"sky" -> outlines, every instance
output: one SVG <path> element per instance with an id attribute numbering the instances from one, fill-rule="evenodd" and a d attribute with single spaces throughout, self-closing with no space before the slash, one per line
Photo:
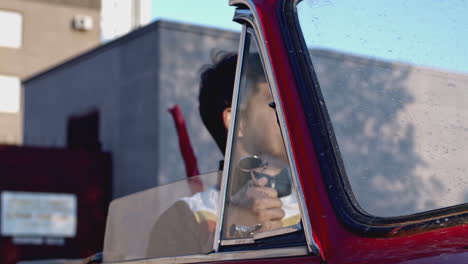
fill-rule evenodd
<path id="1" fill-rule="evenodd" d="M 420 0 L 416 1 L 404 0 L 365 0 L 343 1 L 321 0 L 305 0 L 298 5 L 298 15 L 308 46 L 313 47 L 331 49 L 394 61 L 397 61 L 436 68 L 468 73 L 468 53 L 466 49 L 468 41 L 468 0 L 460 0 L 443 1 L 437 0 Z"/>
<path id="2" fill-rule="evenodd" d="M 241 31 L 241 26 L 232 20 L 235 8 L 228 5 L 228 0 L 203 0 L 199 1 L 191 0 L 153 0 L 152 5 L 152 13 L 153 19 L 168 19 L 168 20 L 185 22 L 193 24 L 209 26 L 224 29 L 237 31 Z"/>
<path id="3" fill-rule="evenodd" d="M 358 54 L 380 58 L 429 66 L 468 73 L 468 53 L 464 50 L 468 39 L 468 0 L 454 0 L 450 1 L 430 0 L 411 1 L 407 0 L 362 0 L 346 1 L 324 0 L 305 0 L 300 4 L 299 13 L 300 21 L 307 43 L 315 47 L 323 47 Z M 167 19 L 231 30 L 240 31 L 241 26 L 233 21 L 234 7 L 230 7 L 227 0 L 203 0 L 199 1 L 189 0 L 153 0 L 152 13 L 154 19 Z M 425 29 L 430 23 L 430 30 Z"/>

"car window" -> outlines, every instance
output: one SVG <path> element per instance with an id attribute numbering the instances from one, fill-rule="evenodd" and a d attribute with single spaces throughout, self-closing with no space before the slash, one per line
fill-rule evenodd
<path id="1" fill-rule="evenodd" d="M 103 256 L 105 262 L 114 262 L 147 258 L 183 256 L 183 255 L 204 254 L 211 252 L 213 247 L 214 230 L 216 225 L 219 196 L 219 182 L 222 172 L 213 172 L 139 192 L 113 201 L 110 205 L 106 227 Z"/>
<path id="2" fill-rule="evenodd" d="M 236 107 L 228 175 L 228 182 L 221 239 L 229 244 L 228 240 L 239 241 L 247 238 L 247 243 L 257 235 L 266 234 L 272 231 L 298 225 L 300 221 L 300 214 L 296 194 L 291 182 L 291 172 L 275 108 L 275 104 L 264 71 L 255 39 L 248 33 L 246 41 L 246 49 L 240 79 L 240 85 Z"/>
<path id="3" fill-rule="evenodd" d="M 468 3 L 464 1 L 406 1 L 402 0 L 374 1 L 326 1 L 304 0 L 297 5 L 298 19 L 318 83 L 330 125 L 336 158 L 342 179 L 349 187 L 347 196 L 355 200 L 353 204 L 366 214 L 381 217 L 394 217 L 405 216 L 468 203 L 468 166 L 466 160 L 468 153 L 468 53 L 466 53 L 468 16 Z"/>

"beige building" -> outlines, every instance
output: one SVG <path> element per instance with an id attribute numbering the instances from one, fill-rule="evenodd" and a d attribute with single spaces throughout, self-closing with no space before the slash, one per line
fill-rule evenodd
<path id="1" fill-rule="evenodd" d="M 22 138 L 22 103 L 21 80 L 26 78 L 62 62 L 73 56 L 83 52 L 100 43 L 100 1 L 94 0 L 0 0 L 0 144 L 21 144 Z"/>

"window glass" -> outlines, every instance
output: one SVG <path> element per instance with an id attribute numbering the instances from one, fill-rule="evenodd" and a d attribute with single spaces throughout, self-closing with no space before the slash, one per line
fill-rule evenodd
<path id="1" fill-rule="evenodd" d="M 206 254 L 212 251 L 213 247 L 214 234 L 217 218 L 219 195 L 219 183 L 221 172 L 214 172 L 206 174 L 139 192 L 113 201 L 110 206 L 107 220 L 103 254 L 105 262 L 132 260 L 145 258 L 168 257 L 198 254 Z"/>
<path id="2" fill-rule="evenodd" d="M 20 13 L 0 10 L 0 25 L 9 25 L 7 26 L 0 26 L 0 47 L 16 48 L 20 48 L 22 44 L 22 17 Z"/>
<path id="3" fill-rule="evenodd" d="M 0 113 L 4 112 L 5 113 L 15 113 L 19 112 L 20 104 L 20 81 L 18 77 L 0 75 Z"/>
<path id="4" fill-rule="evenodd" d="M 233 134 L 233 138 L 229 169 L 227 193 L 223 227 L 221 236 L 223 240 L 251 238 L 255 235 L 298 224 L 300 220 L 300 215 L 296 195 L 291 184 L 291 174 L 283 140 L 275 110 L 275 105 L 262 66 L 256 44 L 253 38 L 248 34 L 246 40 L 247 51 L 244 56 Z"/>
<path id="5" fill-rule="evenodd" d="M 373 1 L 369 0 L 347 1 L 329 1 L 303 0 L 297 7 L 300 26 L 309 51 L 337 144 L 339 165 L 344 169 L 342 175 L 349 184 L 354 197 L 362 210 L 372 215 L 383 217 L 403 216 L 461 204 L 468 202 L 468 164 L 466 160 L 468 153 L 468 53 L 466 49 L 468 41 L 468 1 L 437 1 L 429 0 L 417 1 L 395 0 Z"/>

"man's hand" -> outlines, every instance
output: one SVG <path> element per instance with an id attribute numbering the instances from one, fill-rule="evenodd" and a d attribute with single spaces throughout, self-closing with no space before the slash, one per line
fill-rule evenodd
<path id="1" fill-rule="evenodd" d="M 268 182 L 268 178 L 262 178 L 257 180 L 256 185 L 250 185 L 246 192 L 246 197 L 249 201 L 251 212 L 256 216 L 257 224 L 261 224 L 261 229 L 258 230 L 258 232 L 263 232 L 283 227 L 282 226 L 281 219 L 285 216 L 285 212 L 282 209 L 282 201 L 278 198 L 278 194 L 276 190 L 268 187 L 264 187 Z"/>

